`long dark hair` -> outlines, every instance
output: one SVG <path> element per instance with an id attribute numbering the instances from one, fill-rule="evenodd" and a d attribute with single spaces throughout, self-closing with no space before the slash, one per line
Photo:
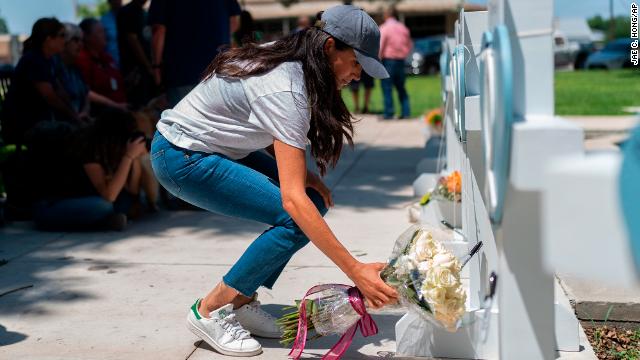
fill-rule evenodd
<path id="1" fill-rule="evenodd" d="M 135 120 L 130 113 L 117 110 L 105 110 L 97 116 L 95 122 L 77 133 L 74 150 L 78 151 L 77 156 L 86 161 L 95 162 L 99 163 L 104 169 L 107 174 L 114 174 L 118 167 L 122 158 L 125 154 L 128 142 L 135 130 Z"/>
<path id="2" fill-rule="evenodd" d="M 298 61 L 302 63 L 308 100 L 308 104 L 310 115 L 310 129 L 307 136 L 311 144 L 311 154 L 315 160 L 321 174 L 325 175 L 328 165 L 335 167 L 340 156 L 344 139 L 353 147 L 353 132 L 352 117 L 343 101 L 327 56 L 324 50 L 324 44 L 331 36 L 317 28 L 312 28 L 292 34 L 265 47 L 254 43 L 246 43 L 243 47 L 230 49 L 220 53 L 209 66 L 205 74 L 205 80 L 217 74 L 230 77 L 246 77 L 266 73 L 282 63 L 289 61 Z M 347 50 L 349 46 L 334 38 L 337 50 Z M 251 66 L 243 66 L 248 61 Z"/>
<path id="3" fill-rule="evenodd" d="M 25 41 L 23 47 L 25 52 L 33 50 L 40 50 L 42 46 L 48 37 L 56 37 L 60 30 L 64 29 L 63 24 L 55 18 L 51 17 L 52 18 L 40 18 L 34 23 L 30 37 Z"/>

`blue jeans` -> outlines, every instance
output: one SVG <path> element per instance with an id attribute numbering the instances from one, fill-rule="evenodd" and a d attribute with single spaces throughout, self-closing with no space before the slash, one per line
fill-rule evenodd
<path id="1" fill-rule="evenodd" d="M 398 93 L 399 101 L 401 108 L 401 118 L 408 118 L 410 115 L 410 109 L 409 98 L 405 86 L 404 60 L 383 59 L 382 62 L 390 76 L 388 79 L 381 79 L 381 85 L 383 93 L 384 103 L 384 118 L 391 118 L 394 116 L 395 112 L 392 93 L 392 87 L 395 87 Z"/>
<path id="2" fill-rule="evenodd" d="M 225 284 L 246 296 L 251 296 L 261 286 L 271 288 L 292 256 L 309 242 L 306 236 L 283 208 L 275 159 L 262 152 L 255 152 L 240 160 L 233 160 L 221 154 L 210 154 L 183 149 L 168 142 L 160 133 L 156 132 L 151 149 L 151 162 L 157 179 L 170 193 L 194 205 L 219 214 L 258 221 L 270 225 L 249 247 L 223 278 Z M 307 194 L 323 216 L 327 211 L 322 198 L 319 193 L 312 189 L 307 189 Z"/>
<path id="3" fill-rule="evenodd" d="M 123 190 L 114 203 L 110 202 L 98 195 L 74 198 L 70 198 L 54 200 L 43 200 L 36 203 L 34 209 L 34 220 L 37 227 L 46 230 L 96 230 L 104 227 L 109 216 L 115 213 L 121 213 L 126 214 L 129 210 L 133 202 L 133 198 L 131 194 Z"/>

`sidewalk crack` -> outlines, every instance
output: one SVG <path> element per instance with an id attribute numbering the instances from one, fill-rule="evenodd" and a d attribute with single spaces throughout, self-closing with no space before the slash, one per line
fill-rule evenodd
<path id="1" fill-rule="evenodd" d="M 11 258 L 4 259 L 7 261 L 7 264 L 19 259 L 31 253 L 39 250 L 46 246 L 55 242 L 62 239 L 66 234 L 67 233 L 63 233 L 43 243 L 36 247 L 19 254 Z"/>
<path id="2" fill-rule="evenodd" d="M 195 353 L 198 348 L 199 350 L 201 343 L 202 345 L 203 340 L 199 340 L 201 341 L 198 341 L 193 350 L 186 356 L 185 360 L 187 360 Z"/>

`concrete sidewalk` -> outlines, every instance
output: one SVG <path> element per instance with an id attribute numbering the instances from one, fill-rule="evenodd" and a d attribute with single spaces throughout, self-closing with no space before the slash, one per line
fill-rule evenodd
<path id="1" fill-rule="evenodd" d="M 33 230 L 28 223 L 19 223 L 0 230 L 0 258 L 10 261 L 0 268 L 0 294 L 16 290 L 0 297 L 0 359 L 191 359 L 230 359 L 215 352 L 186 329 L 185 320 L 190 305 L 219 281 L 254 238 L 266 229 L 265 225 L 197 211 L 164 212 L 135 223 L 124 232 L 88 233 L 44 233 Z M 325 216 L 335 234 L 356 257 L 365 262 L 385 261 L 397 236 L 409 226 L 406 207 L 415 201 L 411 185 L 415 178 L 415 167 L 425 153 L 422 121 L 381 121 L 371 115 L 356 124 L 355 151 L 346 150 L 337 168 L 327 176 L 326 183 L 332 188 L 336 206 Z M 260 299 L 268 311 L 280 315 L 282 307 L 301 297 L 309 287 L 321 283 L 350 281 L 319 251 L 310 244 L 293 258 L 272 291 L 259 289 Z M 344 359 L 395 358 L 395 324 L 401 315 L 373 315 L 381 332 L 367 339 L 357 334 Z M 254 359 L 286 359 L 289 352 L 274 340 L 260 340 L 265 352 Z M 305 358 L 319 358 L 336 342 L 337 336 L 308 342 Z M 577 353 L 559 353 L 561 359 L 589 359 L 590 350 Z"/>
<path id="2" fill-rule="evenodd" d="M 620 288 L 595 281 L 578 278 L 569 274 L 558 274 L 561 284 L 572 304 L 579 319 L 585 321 L 611 321 L 640 323 L 640 287 L 630 288 Z M 585 150 L 590 151 L 621 151 L 617 144 L 627 139 L 631 130 L 638 125 L 640 117 L 636 115 L 630 116 L 564 116 L 562 117 L 574 122 L 585 130 Z"/>
<path id="3" fill-rule="evenodd" d="M 585 140 L 585 149 L 588 151 L 619 151 L 619 146 L 617 145 L 627 139 L 631 130 L 638 124 L 638 116 L 634 115 L 630 116 L 561 116 L 563 118 L 573 122 L 584 130 Z"/>
<path id="4" fill-rule="evenodd" d="M 226 272 L 253 239 L 266 229 L 265 225 L 225 217 L 204 212 L 163 212 L 135 223 L 123 233 L 45 233 L 33 231 L 28 223 L 14 224 L 0 231 L 0 257 L 10 262 L 0 268 L 0 294 L 26 286 L 33 286 L 0 297 L 0 359 L 227 359 L 204 345 L 185 328 L 185 318 L 189 307 L 197 297 L 204 295 Z M 409 225 L 405 208 L 413 199 L 411 185 L 415 177 L 415 166 L 421 157 L 424 141 L 421 121 L 381 121 L 374 117 L 365 117 L 356 127 L 356 151 L 346 150 L 338 168 L 330 173 L 326 181 L 332 189 L 336 207 L 325 217 L 339 239 L 362 261 L 385 261 L 397 236 Z M 294 257 L 273 290 L 259 290 L 260 298 L 267 310 L 278 312 L 317 283 L 349 281 L 330 261 L 313 246 L 308 246 Z M 400 315 L 374 315 L 381 331 L 378 335 L 364 339 L 358 334 L 346 357 L 350 359 L 388 357 L 395 349 L 394 325 Z M 255 359 L 285 359 L 288 352 L 275 341 L 262 341 L 265 353 Z M 312 357 L 320 356 L 338 339 L 328 338 L 308 343 L 307 354 Z"/>

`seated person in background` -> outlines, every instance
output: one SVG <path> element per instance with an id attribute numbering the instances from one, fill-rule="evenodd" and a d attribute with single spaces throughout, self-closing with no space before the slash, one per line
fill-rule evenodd
<path id="1" fill-rule="evenodd" d="M 106 51 L 106 39 L 103 25 L 98 20 L 91 18 L 86 18 L 79 24 L 84 34 L 84 48 L 80 53 L 77 62 L 85 81 L 90 86 L 89 97 L 95 110 L 95 114 L 111 109 L 115 109 L 126 112 L 130 112 L 126 99 L 123 78 L 113 59 Z M 136 130 L 141 131 L 149 140 L 153 136 L 155 125 L 159 117 L 148 105 L 136 111 L 131 113 L 136 122 Z M 148 157 L 144 156 L 141 160 L 142 164 L 142 184 L 148 199 L 148 206 L 154 210 L 158 191 L 158 185 L 153 174 Z"/>
<path id="2" fill-rule="evenodd" d="M 89 89 L 78 69 L 76 64 L 82 45 L 83 34 L 79 27 L 70 23 L 64 23 L 65 33 L 65 45 L 63 51 L 58 55 L 53 57 L 55 70 L 56 78 L 59 83 L 60 95 L 73 109 L 79 116 L 83 120 L 89 118 L 89 108 L 90 104 L 88 96 Z"/>
<path id="3" fill-rule="evenodd" d="M 77 64 L 84 78 L 90 89 L 89 97 L 92 103 L 101 107 L 107 107 L 116 108 L 124 111 L 128 111 L 126 96 L 123 79 L 115 61 L 107 51 L 107 41 L 104 27 L 101 22 L 93 18 L 87 18 L 82 21 L 79 26 L 84 34 L 84 49 L 81 50 L 77 61 Z"/>
<path id="4" fill-rule="evenodd" d="M 133 119 L 129 113 L 118 111 L 107 111 L 98 116 L 93 124 L 76 132 L 70 141 L 64 141 L 67 145 L 64 153 L 55 162 L 51 161 L 41 164 L 36 168 L 42 175 L 35 175 L 43 182 L 37 187 L 38 197 L 34 211 L 34 219 L 38 228 L 46 230 L 94 230 L 107 229 L 122 230 L 126 226 L 127 218 L 138 201 L 141 181 L 141 167 L 139 158 L 147 152 L 143 136 L 135 136 Z"/>
<path id="5" fill-rule="evenodd" d="M 62 120 L 77 124 L 81 122 L 80 114 L 62 97 L 55 76 L 54 64 L 52 58 L 63 51 L 65 46 L 65 28 L 56 18 L 41 18 L 34 23 L 31 36 L 24 44 L 24 53 L 17 65 L 6 99 L 3 120 L 3 136 L 6 143 L 26 144 L 25 134 L 37 124 L 43 121 Z"/>

